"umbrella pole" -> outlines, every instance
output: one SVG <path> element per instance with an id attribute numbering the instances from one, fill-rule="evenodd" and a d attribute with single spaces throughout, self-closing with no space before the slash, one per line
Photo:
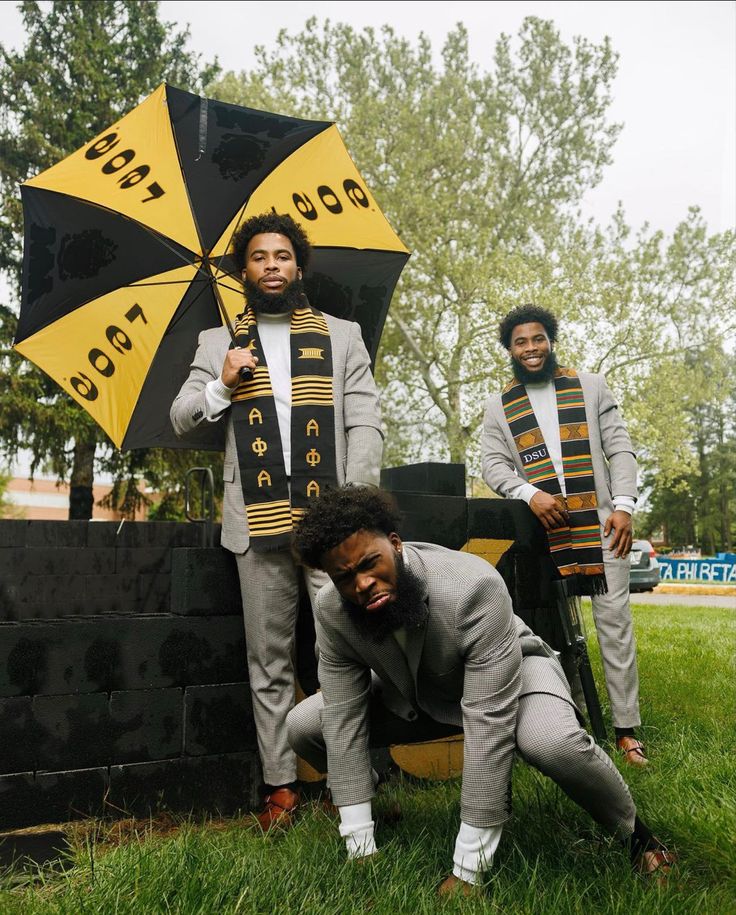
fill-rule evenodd
<path id="1" fill-rule="evenodd" d="M 212 276 L 213 289 L 217 304 L 229 332 L 234 347 L 238 349 L 235 337 L 233 325 L 230 320 L 223 302 L 218 285 L 216 280 Z M 242 381 L 247 381 L 253 377 L 253 373 L 248 368 L 242 367 L 239 373 Z"/>
<path id="2" fill-rule="evenodd" d="M 216 279 L 210 275 L 210 277 L 214 293 L 219 310 L 231 337 L 232 342 L 235 346 L 235 338 L 234 329 L 224 304 Z"/>

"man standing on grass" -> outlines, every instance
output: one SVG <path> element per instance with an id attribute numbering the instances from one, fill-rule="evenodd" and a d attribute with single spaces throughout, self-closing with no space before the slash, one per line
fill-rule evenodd
<path id="1" fill-rule="evenodd" d="M 242 596 L 250 687 L 265 788 L 265 806 L 257 816 L 261 828 L 289 825 L 299 802 L 296 780 L 296 757 L 287 742 L 285 720 L 295 701 L 294 643 L 301 577 L 312 599 L 324 581 L 323 574 L 307 573 L 295 564 L 289 548 L 293 523 L 325 486 L 351 482 L 377 484 L 381 470 L 382 434 L 378 394 L 358 324 L 325 315 L 307 303 L 302 280 L 312 247 L 303 229 L 288 216 L 269 213 L 249 218 L 235 234 L 233 253 L 244 283 L 245 309 L 235 322 L 235 346 L 224 327 L 203 331 L 188 378 L 170 409 L 175 432 L 183 437 L 201 422 L 227 417 L 221 544 L 236 555 Z"/>
<path id="2" fill-rule="evenodd" d="M 628 765 L 647 766 L 644 748 L 634 730 L 640 725 L 639 686 L 635 640 L 629 600 L 629 554 L 632 542 L 632 514 L 637 498 L 637 463 L 630 438 L 604 376 L 559 367 L 554 350 L 559 322 L 551 312 L 530 304 L 513 309 L 500 323 L 499 339 L 510 355 L 514 379 L 500 392 L 487 400 L 481 442 L 483 480 L 500 496 L 525 500 L 547 531 L 550 552 L 570 595 L 590 595 L 616 737 L 616 744 Z"/>
<path id="3" fill-rule="evenodd" d="M 453 870 L 439 892 L 470 891 L 491 863 L 510 809 L 511 774 L 514 751 L 556 782 L 564 792 L 627 845 L 634 868 L 644 875 L 668 873 L 674 859 L 637 816 L 629 790 L 612 762 L 580 725 L 565 677 L 553 651 L 513 613 L 511 600 L 500 574 L 482 558 L 426 543 L 403 543 L 397 531 L 399 517 L 388 495 L 374 488 L 347 487 L 326 492 L 308 508 L 295 530 L 295 550 L 307 566 L 324 570 L 332 581 L 319 592 L 314 608 L 318 642 L 321 692 L 301 702 L 288 716 L 289 740 L 296 751 L 319 771 L 328 771 L 332 799 L 338 808 L 349 857 L 367 857 L 376 851 L 371 800 L 374 793 L 369 747 L 423 741 L 464 733 L 464 756 L 460 827 L 455 844 Z"/>

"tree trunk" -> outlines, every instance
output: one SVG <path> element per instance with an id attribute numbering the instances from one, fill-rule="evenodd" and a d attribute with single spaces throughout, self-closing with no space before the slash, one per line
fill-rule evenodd
<path id="1" fill-rule="evenodd" d="M 76 440 L 74 448 L 74 459 L 70 483 L 70 493 L 69 520 L 91 520 L 93 511 L 93 493 L 94 461 L 96 442 L 92 441 L 82 441 Z"/>

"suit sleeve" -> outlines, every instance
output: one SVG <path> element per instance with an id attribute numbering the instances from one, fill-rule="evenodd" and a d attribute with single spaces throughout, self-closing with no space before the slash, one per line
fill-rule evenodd
<path id="1" fill-rule="evenodd" d="M 347 440 L 346 482 L 379 485 L 383 445 L 383 435 L 379 395 L 370 367 L 370 360 L 361 335 L 359 325 L 354 322 L 351 326 L 346 361 L 343 402 L 344 424 Z"/>
<path id="2" fill-rule="evenodd" d="M 628 496 L 636 500 L 638 495 L 637 480 L 637 464 L 635 452 L 627 429 L 619 412 L 617 403 L 603 376 L 599 376 L 600 381 L 598 407 L 598 417 L 602 448 L 609 465 L 611 480 L 611 491 L 613 496 Z"/>
<path id="3" fill-rule="evenodd" d="M 465 744 L 461 804 L 461 818 L 464 823 L 481 828 L 500 825 L 508 819 L 510 812 L 511 773 L 515 746 L 516 719 L 521 681 L 521 665 L 522 655 L 510 598 L 500 577 L 487 576 L 478 580 L 468 594 L 464 596 L 456 612 L 456 628 L 460 650 L 464 660 L 464 686 L 461 704 Z"/>
<path id="4" fill-rule="evenodd" d="M 496 414 L 498 406 L 498 397 L 488 397 L 486 404 L 481 439 L 481 459 L 483 479 L 494 492 L 505 498 L 513 498 L 512 494 L 525 480 L 518 473 L 509 450 L 509 446 Z"/>
<path id="5" fill-rule="evenodd" d="M 170 419 L 175 432 L 180 437 L 184 436 L 202 422 L 206 414 L 205 388 L 208 382 L 219 377 L 219 371 L 215 371 L 206 353 L 207 348 L 204 343 L 204 336 L 206 332 L 202 332 L 199 337 L 197 349 L 191 366 L 189 375 L 172 404 L 170 411 Z"/>
<path id="6" fill-rule="evenodd" d="M 375 792 L 372 778 L 369 744 L 369 717 L 371 686 L 371 671 L 364 663 L 347 651 L 340 637 L 325 622 L 319 595 L 315 607 L 315 621 L 319 654 L 318 674 L 324 703 L 322 722 L 333 802 L 339 807 L 370 801 Z"/>

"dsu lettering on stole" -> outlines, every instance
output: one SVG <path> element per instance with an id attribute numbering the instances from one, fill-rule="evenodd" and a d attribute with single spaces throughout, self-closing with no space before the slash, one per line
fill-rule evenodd
<path id="1" fill-rule="evenodd" d="M 522 460 L 524 464 L 528 464 L 536 460 L 538 460 L 549 457 L 546 447 L 531 451 L 524 452 L 522 455 Z"/>

